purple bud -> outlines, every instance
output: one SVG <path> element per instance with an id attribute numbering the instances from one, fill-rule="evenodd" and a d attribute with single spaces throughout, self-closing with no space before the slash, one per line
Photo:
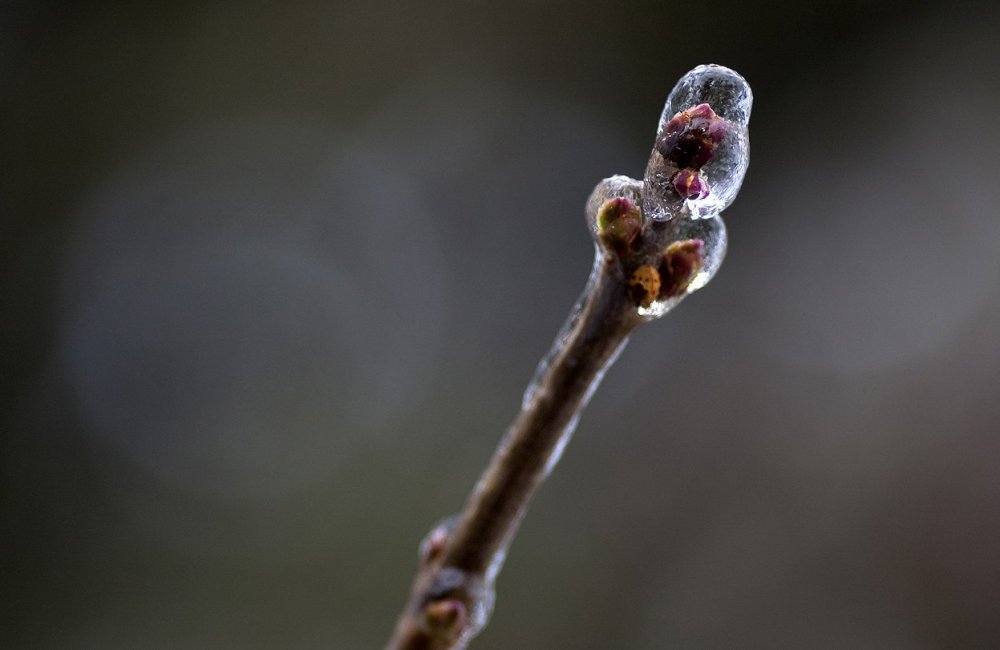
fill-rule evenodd
<path id="1" fill-rule="evenodd" d="M 684 294 L 691 282 L 704 265 L 704 241 L 700 239 L 692 239 L 672 242 L 667 248 L 662 258 L 659 270 L 661 281 L 659 292 L 659 298 L 664 299 L 674 297 Z"/>
<path id="2" fill-rule="evenodd" d="M 429 562 L 439 557 L 446 547 L 449 540 L 449 529 L 444 525 L 440 525 L 433 529 L 422 541 L 420 547 L 420 555 L 424 562 Z"/>
<path id="3" fill-rule="evenodd" d="M 675 174 L 672 179 L 672 183 L 674 188 L 681 197 L 685 199 L 702 199 L 708 196 L 710 191 L 707 183 L 701 176 L 698 171 L 690 169 L 682 169 Z"/>
<path id="4" fill-rule="evenodd" d="M 718 116 L 707 103 L 703 103 L 687 111 L 691 121 L 690 124 L 691 131 L 700 131 L 709 139 L 717 145 L 725 136 L 727 128 L 727 122 Z"/>
<path id="5" fill-rule="evenodd" d="M 468 616 L 466 607 L 461 601 L 454 599 L 447 599 L 432 602 L 427 605 L 424 612 L 424 621 L 426 626 L 434 632 L 448 636 L 456 636 L 466 624 Z"/>
<path id="6" fill-rule="evenodd" d="M 728 132 L 728 123 L 717 115 L 708 104 L 703 103 L 677 114 L 669 120 L 655 146 L 656 150 L 668 161 L 675 166 L 682 169 L 686 168 L 698 170 L 712 159 L 716 147 L 725 137 Z"/>

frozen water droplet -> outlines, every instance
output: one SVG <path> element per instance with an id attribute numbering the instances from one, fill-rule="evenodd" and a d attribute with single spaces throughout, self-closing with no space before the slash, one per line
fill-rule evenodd
<path id="1" fill-rule="evenodd" d="M 639 315 L 652 319 L 661 317 L 669 311 L 685 296 L 705 286 L 713 277 L 722 263 L 726 252 L 728 240 L 724 221 L 717 215 L 707 219 L 684 219 L 678 222 L 672 235 L 673 241 L 699 240 L 703 242 L 703 258 L 701 267 L 684 292 L 680 295 L 652 302 L 648 307 L 637 307 Z"/>
<path id="2" fill-rule="evenodd" d="M 617 198 L 625 198 L 638 205 L 642 205 L 642 182 L 623 175 L 616 175 L 604 179 L 597 185 L 588 199 L 585 210 L 587 223 L 592 236 L 596 237 L 599 229 L 597 223 L 597 214 L 601 207 L 608 199 Z"/>
<path id="3" fill-rule="evenodd" d="M 475 601 L 474 606 L 469 613 L 469 621 L 461 639 L 465 644 L 475 636 L 487 625 L 495 605 L 495 589 L 493 579 L 504 561 L 501 557 L 496 570 L 491 570 L 492 576 L 484 584 L 479 598 Z"/>
<path id="4" fill-rule="evenodd" d="M 644 210 L 647 217 L 656 220 L 668 220 L 681 216 L 697 219 L 712 218 L 730 205 L 738 192 L 747 168 L 749 156 L 748 124 L 753 100 L 749 85 L 739 74 L 728 68 L 716 65 L 703 65 L 695 68 L 681 78 L 669 95 L 658 125 L 657 144 L 650 157 L 644 180 Z"/>
<path id="5" fill-rule="evenodd" d="M 464 602 L 469 606 L 467 623 L 464 627 L 458 644 L 454 647 L 465 647 L 469 640 L 485 627 L 493 610 L 495 598 L 494 578 L 503 561 L 503 557 L 498 554 L 499 559 L 495 559 L 496 568 L 488 568 L 486 576 L 475 575 L 452 566 L 442 567 L 436 574 L 427 594 L 431 601 L 440 601 L 451 598 Z"/>
<path id="6" fill-rule="evenodd" d="M 711 64 L 698 66 L 687 73 L 680 79 L 670 93 L 659 123 L 658 132 L 662 129 L 674 114 L 703 103 L 708 103 L 716 114 L 731 122 L 741 125 L 745 128 L 749 122 L 753 99 L 751 90 L 745 79 L 733 70 L 724 66 Z"/>
<path id="7" fill-rule="evenodd" d="M 677 240 L 698 239 L 702 241 L 704 257 L 702 267 L 692 280 L 687 289 L 687 295 L 705 286 L 714 276 L 724 259 L 728 242 L 726 227 L 722 219 L 718 215 L 707 219 L 693 220 L 685 220 L 679 224 L 675 236 Z"/>

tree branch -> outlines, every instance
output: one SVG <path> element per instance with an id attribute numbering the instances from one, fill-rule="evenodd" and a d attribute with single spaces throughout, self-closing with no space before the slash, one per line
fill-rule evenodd
<path id="1" fill-rule="evenodd" d="M 700 66 L 683 77 L 668 98 L 644 181 L 615 176 L 600 182 L 587 204 L 587 219 L 596 244 L 595 260 L 588 284 L 525 394 L 521 408 L 458 517 L 436 527 L 421 544 L 421 564 L 388 648 L 392 650 L 440 650 L 462 648 L 484 627 L 494 604 L 494 581 L 534 493 L 557 462 L 574 429 L 580 413 L 636 326 L 665 314 L 691 292 L 705 285 L 720 265 L 726 246 L 726 234 L 719 212 L 735 198 L 747 166 L 746 130 L 752 97 L 743 77 L 721 66 Z"/>

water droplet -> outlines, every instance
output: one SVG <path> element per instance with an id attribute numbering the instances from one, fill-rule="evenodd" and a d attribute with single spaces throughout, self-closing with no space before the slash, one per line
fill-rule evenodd
<path id="1" fill-rule="evenodd" d="M 738 192 L 747 168 L 749 156 L 748 124 L 753 100 L 749 85 L 739 74 L 728 68 L 716 65 L 701 65 L 683 76 L 669 95 L 657 129 L 657 144 L 650 157 L 644 180 L 644 210 L 647 217 L 656 220 L 668 220 L 681 216 L 693 219 L 708 219 L 718 214 L 731 204 Z"/>

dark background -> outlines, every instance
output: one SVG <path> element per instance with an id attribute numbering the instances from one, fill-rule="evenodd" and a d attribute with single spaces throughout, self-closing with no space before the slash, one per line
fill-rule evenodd
<path id="1" fill-rule="evenodd" d="M 92 3 L 6 2 L 0 12 L 0 147 L 0 459 L 3 648 L 378 648 L 385 642 L 409 586 L 419 540 L 437 519 L 457 510 L 520 403 L 521 392 L 585 281 L 593 255 L 581 208 L 595 182 L 616 172 L 641 177 L 664 98 L 678 77 L 698 63 L 719 62 L 741 71 L 756 92 L 750 170 L 740 197 L 727 213 L 731 252 L 714 282 L 665 319 L 638 332 L 592 402 L 562 462 L 535 502 L 498 582 L 498 608 L 475 648 L 983 648 L 1000 646 L 1000 162 L 1000 12 L 981 3 L 503 2 L 365 2 Z"/>

